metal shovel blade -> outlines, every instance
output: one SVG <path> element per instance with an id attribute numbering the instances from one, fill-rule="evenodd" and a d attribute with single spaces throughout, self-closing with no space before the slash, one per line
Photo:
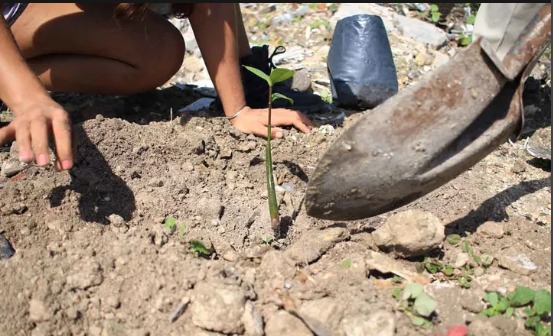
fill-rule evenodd
<path id="1" fill-rule="evenodd" d="M 521 79 L 523 70 L 550 41 L 550 5 L 549 16 L 545 18 L 539 16 L 505 58 L 500 71 L 482 49 L 479 40 L 458 54 L 447 63 L 429 74 L 416 84 L 404 89 L 368 113 L 337 139 L 320 159 L 316 169 L 308 184 L 306 194 L 306 214 L 317 218 L 335 220 L 354 220 L 374 216 L 403 206 L 439 187 L 461 174 L 486 156 L 522 127 L 521 95 L 522 91 Z M 518 75 L 514 80 L 508 81 L 505 71 Z"/>

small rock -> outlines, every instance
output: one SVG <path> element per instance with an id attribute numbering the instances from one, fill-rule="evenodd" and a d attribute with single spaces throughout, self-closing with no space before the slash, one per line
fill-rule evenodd
<path id="1" fill-rule="evenodd" d="M 90 257 L 85 257 L 75 262 L 70 270 L 70 274 L 66 277 L 66 285 L 71 289 L 86 289 L 90 287 L 100 285 L 103 281 L 103 275 L 102 270 L 98 262 Z"/>
<path id="2" fill-rule="evenodd" d="M 434 25 L 417 19 L 408 17 L 401 15 L 393 15 L 393 21 L 398 30 L 406 37 L 411 38 L 422 43 L 428 44 L 438 49 L 444 46 L 448 43 L 448 39 L 444 31 L 438 28 Z"/>
<path id="3" fill-rule="evenodd" d="M 512 250 L 503 252 L 497 257 L 499 264 L 499 266 L 510 270 L 516 273 L 524 275 L 528 275 L 536 271 L 538 267 L 523 253 L 518 253 Z"/>
<path id="4" fill-rule="evenodd" d="M 109 296 L 106 300 L 106 304 L 111 307 L 116 309 L 119 308 L 121 303 L 119 298 L 115 296 Z"/>
<path id="5" fill-rule="evenodd" d="M 63 220 L 54 220 L 46 223 L 46 226 L 51 230 L 57 232 L 61 234 L 68 232 L 71 232 L 73 229 L 73 224 L 71 221 Z"/>
<path id="6" fill-rule="evenodd" d="M 33 322 L 42 322 L 50 320 L 52 318 L 52 314 L 44 302 L 40 300 L 34 299 L 32 299 L 29 304 L 29 312 L 30 320 Z"/>
<path id="7" fill-rule="evenodd" d="M 245 331 L 244 336 L 264 336 L 263 323 L 263 319 L 261 314 L 258 310 L 253 302 L 247 301 L 245 305 L 244 313 L 242 317 L 242 321 L 244 325 Z"/>
<path id="8" fill-rule="evenodd" d="M 17 214 L 21 214 L 25 213 L 28 209 L 28 208 L 24 203 L 18 202 L 17 203 L 5 205 L 1 210 L 2 214 L 7 215 Z"/>
<path id="9" fill-rule="evenodd" d="M 328 297 L 319 299 L 304 301 L 300 307 L 298 312 L 305 322 L 312 321 L 320 327 L 315 329 L 315 325 L 311 326 L 313 331 L 317 329 L 332 330 L 337 330 L 341 319 L 341 314 L 343 310 L 338 304 L 335 299 Z"/>
<path id="10" fill-rule="evenodd" d="M 511 172 L 518 174 L 526 171 L 526 163 L 521 160 L 516 160 L 511 168 Z"/>
<path id="11" fill-rule="evenodd" d="M 367 335 L 376 336 L 394 336 L 396 327 L 394 315 L 390 312 L 383 310 L 372 312 L 369 316 L 360 314 L 344 317 L 341 323 L 342 329 L 346 336 L 363 336 Z"/>
<path id="12" fill-rule="evenodd" d="M 11 257 L 15 254 L 15 251 L 9 241 L 1 234 L 0 235 L 0 259 L 7 259 Z"/>
<path id="13" fill-rule="evenodd" d="M 504 336 L 490 321 L 484 320 L 474 320 L 468 327 L 468 336 L 480 336 L 484 335 L 489 336 Z"/>
<path id="14" fill-rule="evenodd" d="M 470 259 L 468 254 L 463 252 L 461 252 L 457 254 L 452 266 L 458 269 L 463 267 L 468 263 Z"/>
<path id="15" fill-rule="evenodd" d="M 24 163 L 17 160 L 8 160 L 2 163 L 1 170 L 1 175 L 5 177 L 12 177 L 16 175 L 20 172 L 24 170 L 25 170 L 28 165 Z"/>
<path id="16" fill-rule="evenodd" d="M 523 275 L 528 275 L 536 271 L 538 268 L 524 253 L 520 253 L 512 248 L 501 252 L 497 258 L 500 267 L 502 267 Z"/>
<path id="17" fill-rule="evenodd" d="M 246 300 L 243 292 L 239 287 L 215 282 L 199 282 L 194 289 L 194 294 L 191 306 L 192 321 L 195 326 L 209 330 L 227 334 L 235 333 L 240 334 L 244 332 L 244 325 L 241 318 L 244 312 Z"/>
<path id="18" fill-rule="evenodd" d="M 309 329 L 301 320 L 294 316 L 283 310 L 279 310 L 268 318 L 265 329 L 265 336 L 281 336 L 285 335 L 304 336 L 313 336 L 312 332 Z"/>
<path id="19" fill-rule="evenodd" d="M 126 224 L 124 219 L 122 216 L 115 214 L 110 214 L 108 218 L 110 222 L 110 224 L 114 226 L 119 228 L 120 227 L 126 226 Z"/>
<path id="20" fill-rule="evenodd" d="M 419 210 L 412 209 L 394 214 L 387 219 L 385 224 L 375 230 L 372 234 L 374 240 L 378 247 L 384 250 L 390 250 L 400 256 L 404 257 L 419 256 L 424 254 L 435 248 L 439 247 L 445 237 L 445 228 L 438 218 L 431 213 Z"/>
<path id="21" fill-rule="evenodd" d="M 473 291 L 469 290 L 463 289 L 460 294 L 461 300 L 460 300 L 462 308 L 468 311 L 476 314 L 483 310 L 486 307 L 480 295 Z"/>
<path id="22" fill-rule="evenodd" d="M 504 231 L 503 226 L 499 223 L 488 221 L 483 224 L 477 228 L 476 232 L 487 237 L 499 239 L 503 237 L 504 233 Z"/>
<path id="23" fill-rule="evenodd" d="M 349 232 L 347 229 L 339 227 L 336 227 L 323 230 L 320 230 L 309 233 L 309 232 L 304 233 L 302 237 L 296 242 L 288 247 L 288 248 L 284 253 L 289 259 L 297 265 L 304 263 L 310 263 L 316 260 L 329 249 L 337 243 L 346 239 L 349 238 Z"/>

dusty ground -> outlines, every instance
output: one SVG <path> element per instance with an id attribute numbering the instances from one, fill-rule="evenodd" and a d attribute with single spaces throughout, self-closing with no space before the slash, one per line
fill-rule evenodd
<path id="1" fill-rule="evenodd" d="M 520 321 L 500 316 L 489 320 L 476 315 L 483 307 L 484 290 L 509 291 L 519 284 L 535 289 L 551 288 L 551 196 L 550 161 L 534 158 L 523 147 L 528 136 L 530 145 L 551 146 L 550 59 L 544 58 L 540 64 L 546 72 L 527 81 L 525 96 L 527 127 L 520 141 L 503 144 L 477 165 L 442 187 L 403 208 L 370 219 L 348 222 L 321 221 L 307 216 L 303 204 L 304 190 L 320 156 L 341 133 L 370 111 L 355 113 L 347 111 L 343 122 L 329 124 L 312 115 L 318 127 L 306 136 L 290 129 L 285 139 L 272 141 L 277 183 L 284 188 L 277 194 L 283 219 L 281 237 L 274 237 L 268 219 L 263 140 L 236 132 L 217 109 L 191 114 L 169 114 L 199 98 L 197 93 L 168 86 L 153 93 L 130 97 L 102 97 L 58 94 L 54 97 L 75 114 L 76 166 L 69 174 L 27 165 L 6 177 L 7 165 L 14 164 L 13 151 L 0 152 L 4 175 L 0 181 L 0 232 L 10 241 L 16 252 L 11 258 L 0 260 L 0 335 L 263 335 L 377 335 L 426 335 L 434 335 L 455 324 L 472 325 L 474 335 L 528 335 Z M 459 283 L 421 271 L 420 276 L 431 281 L 424 288 L 439 303 L 430 327 L 414 326 L 391 295 L 394 287 L 403 287 L 408 281 L 372 270 L 370 260 L 378 250 L 370 235 L 392 215 L 409 209 L 423 210 L 436 216 L 445 226 L 446 234 L 460 234 L 476 252 L 496 257 L 488 268 L 475 271 L 469 288 L 461 288 Z M 396 35 L 390 35 L 401 88 L 417 81 L 413 68 L 428 72 L 438 66 L 433 60 L 446 58 L 460 47 L 452 45 L 436 51 Z M 312 53 L 301 61 L 316 78 L 325 79 L 325 58 L 331 36 L 331 30 L 309 35 L 314 39 L 296 43 Z M 445 242 L 426 255 L 444 260 L 456 260 L 462 247 Z M 216 251 L 208 257 L 196 256 L 191 249 L 191 240 L 199 240 Z M 423 258 L 397 258 L 401 269 L 416 272 Z M 312 19 L 328 20 L 332 12 L 311 6 Z M 261 6 L 246 7 L 246 21 L 253 36 L 259 35 L 248 20 Z M 510 255 L 529 258 L 524 264 L 497 262 Z M 162 224 L 169 215 L 176 219 L 176 227 L 170 230 Z M 291 44 L 296 30 L 290 28 L 286 38 L 282 43 Z M 323 95 L 324 84 L 314 88 Z M 275 35 L 279 27 L 268 30 Z"/>

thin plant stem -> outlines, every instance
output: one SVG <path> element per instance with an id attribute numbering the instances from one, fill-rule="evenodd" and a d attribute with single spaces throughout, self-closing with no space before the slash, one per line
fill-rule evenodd
<path id="1" fill-rule="evenodd" d="M 272 87 L 273 86 L 269 85 L 268 117 L 268 123 L 267 127 L 268 129 L 266 151 L 266 168 L 267 176 L 268 194 L 269 208 L 271 223 L 271 227 L 275 230 L 279 230 L 280 222 L 277 204 L 275 188 L 273 174 L 273 167 L 271 151 L 271 124 L 272 102 Z"/>

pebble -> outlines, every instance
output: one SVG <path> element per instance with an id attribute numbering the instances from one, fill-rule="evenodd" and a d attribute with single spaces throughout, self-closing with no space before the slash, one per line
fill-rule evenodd
<path id="1" fill-rule="evenodd" d="M 499 223 L 488 221 L 483 224 L 477 228 L 476 232 L 484 236 L 486 236 L 492 238 L 498 239 L 502 238 L 504 234 L 504 230 L 502 225 Z"/>
<path id="2" fill-rule="evenodd" d="M 394 214 L 387 219 L 385 224 L 375 230 L 372 234 L 374 240 L 378 247 L 386 251 L 391 251 L 402 257 L 420 256 L 441 245 L 445 237 L 445 227 L 437 217 L 431 213 L 414 209 L 412 209 Z"/>
<path id="3" fill-rule="evenodd" d="M 1 234 L 0 235 L 0 259 L 7 259 L 12 257 L 15 253 L 15 251 L 9 241 Z"/>
<path id="4" fill-rule="evenodd" d="M 499 266 L 510 270 L 516 273 L 524 275 L 529 275 L 537 270 L 538 267 L 523 253 L 518 253 L 515 251 L 504 251 L 497 257 L 499 264 Z"/>
<path id="5" fill-rule="evenodd" d="M 281 336 L 285 335 L 304 336 L 313 336 L 313 334 L 305 324 L 298 318 L 283 310 L 280 310 L 268 317 L 265 328 L 265 336 Z"/>

